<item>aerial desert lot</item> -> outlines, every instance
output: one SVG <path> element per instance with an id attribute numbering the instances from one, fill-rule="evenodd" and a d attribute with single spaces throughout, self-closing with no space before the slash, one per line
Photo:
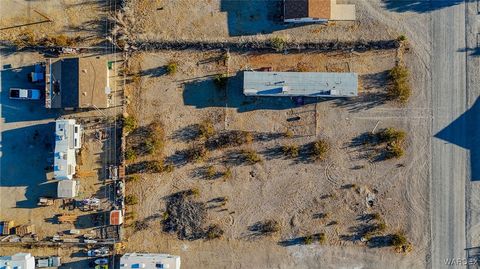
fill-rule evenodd
<path id="1" fill-rule="evenodd" d="M 478 7 L 476 1 L 446 0 L 337 0 L 338 4 L 354 5 L 354 19 L 333 20 L 323 23 L 284 23 L 289 0 L 202 0 L 44 1 L 7 0 L 0 4 L 1 114 L 0 219 L 37 225 L 37 241 L 24 244 L 0 237 L 0 255 L 10 255 L 21 250 L 40 256 L 59 254 L 67 261 L 61 268 L 85 268 L 95 260 L 85 255 L 86 250 L 106 245 L 111 252 L 107 262 L 111 268 L 120 268 L 119 257 L 127 253 L 165 253 L 181 257 L 181 268 L 448 268 L 457 265 L 476 269 L 480 229 L 478 203 L 480 196 L 478 158 L 479 141 L 478 94 Z M 58 50 L 57 58 L 92 57 L 106 62 L 111 106 L 106 109 L 50 110 L 26 102 L 19 105 L 7 93 L 38 62 Z M 66 200 L 57 199 L 52 207 L 36 208 L 36 202 L 54 184 L 46 168 L 53 152 L 49 135 L 56 118 L 74 118 L 84 126 L 83 146 L 77 157 L 76 178 L 82 183 L 77 199 L 100 198 L 102 206 L 95 213 L 104 217 L 87 218 L 94 213 L 64 209 Z M 267 91 L 271 96 L 251 96 L 246 86 L 250 73 L 274 72 L 278 77 L 292 72 L 302 78 L 295 83 L 311 87 L 317 74 L 355 75 L 355 97 L 279 96 L 291 90 L 287 85 Z M 93 229 L 105 231 L 114 224 L 106 222 L 110 210 L 121 210 L 124 222 L 115 226 L 116 237 L 84 242 L 50 243 L 52 235 L 78 228 L 83 235 Z M 54 215 L 75 214 L 79 220 L 73 224 L 55 223 Z M 15 162 L 18 149 L 33 152 L 20 160 L 33 169 L 25 170 Z M 296 5 L 320 0 L 298 0 Z M 285 85 L 285 80 L 264 85 Z M 112 178 L 112 166 L 120 172 Z"/>

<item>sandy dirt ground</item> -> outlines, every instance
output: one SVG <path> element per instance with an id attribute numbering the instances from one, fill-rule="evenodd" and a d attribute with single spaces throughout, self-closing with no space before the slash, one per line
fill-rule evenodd
<path id="1" fill-rule="evenodd" d="M 139 204 L 133 207 L 138 219 L 149 219 L 149 229 L 142 231 L 130 231 L 126 250 L 165 251 L 181 255 L 186 268 L 200 264 L 207 268 L 240 268 L 251 262 L 258 264 L 258 268 L 289 268 L 296 266 L 306 269 L 319 262 L 325 262 L 325 267 L 335 268 L 338 264 L 355 262 L 371 266 L 374 259 L 384 260 L 385 264 L 377 263 L 380 269 L 392 258 L 399 269 L 407 265 L 414 268 L 423 268 L 428 244 L 427 224 L 428 145 L 427 108 L 418 106 L 426 101 L 426 92 L 416 89 L 411 103 L 406 108 L 381 99 L 387 84 L 387 73 L 395 64 L 396 50 L 359 54 L 230 54 L 228 71 L 231 76 L 225 92 L 216 89 L 211 77 L 228 70 L 221 60 L 221 52 L 180 52 L 142 54 L 137 58 L 142 74 L 140 88 L 132 92 L 130 111 L 143 126 L 157 119 L 162 120 L 168 138 L 164 154 L 167 161 L 175 164 L 175 170 L 170 174 L 142 174 L 140 182 L 129 183 L 126 191 L 141 197 Z M 278 71 L 297 70 L 299 65 L 305 69 L 313 71 L 350 70 L 359 73 L 362 86 L 360 96 L 351 100 L 327 100 L 298 107 L 289 99 L 275 98 L 245 98 L 241 92 L 241 71 L 269 66 Z M 225 231 L 224 239 L 209 241 L 179 241 L 172 235 L 162 233 L 161 221 L 155 217 L 165 211 L 165 197 L 173 192 L 197 187 L 201 194 L 199 199 L 206 202 L 218 197 L 228 197 L 227 204 L 208 210 L 209 222 L 220 225 Z M 214 151 L 204 163 L 184 163 L 178 153 L 188 148 L 192 141 L 182 134 L 188 133 L 190 127 L 206 119 L 214 120 L 216 131 L 236 130 L 251 131 L 258 134 L 251 147 L 259 153 L 264 162 L 255 165 L 233 164 L 228 161 L 236 149 Z M 395 127 L 404 129 L 408 132 L 407 155 L 399 160 L 377 162 L 365 157 L 362 147 L 352 145 L 357 137 L 374 129 L 377 124 L 377 128 Z M 387 233 L 404 230 L 415 247 L 412 253 L 405 255 L 396 253 L 390 248 L 369 247 L 355 238 L 355 227 L 362 224 L 362 215 L 379 212 L 387 224 Z M 304 145 L 322 137 L 331 143 L 331 154 L 324 162 L 311 162 L 286 158 L 278 153 L 278 148 L 285 144 Z M 247 227 L 266 219 L 275 219 L 281 223 L 282 230 L 277 236 L 263 238 L 253 235 Z M 325 233 L 327 238 L 325 245 L 306 246 L 294 243 L 296 238 L 320 232 Z M 218 171 L 225 171 L 229 166 L 233 173 L 232 179 L 206 179 L 204 170 L 211 165 Z M 170 76 L 161 71 L 172 59 L 179 63 L 177 74 Z M 332 253 L 342 253 L 346 261 L 335 261 Z M 280 137 L 287 129 L 295 133 L 293 138 Z M 406 60 L 418 65 L 418 59 L 409 53 Z M 367 206 L 367 197 L 375 197 L 374 207 Z M 286 120 L 300 115 L 300 120 L 292 123 Z M 323 219 L 315 216 L 325 212 L 329 216 Z M 355 184 L 358 188 L 347 188 L 348 184 Z M 419 78 L 416 74 L 412 79 L 415 84 Z M 130 163 L 145 160 L 141 158 Z"/>
<path id="2" fill-rule="evenodd" d="M 292 40 L 305 41 L 337 40 L 341 41 L 364 40 L 378 40 L 394 38 L 405 31 L 402 26 L 390 27 L 390 23 L 398 19 L 394 13 L 387 22 L 378 19 L 378 10 L 388 10 L 388 6 L 380 0 L 351 0 L 342 2 L 355 4 L 357 20 L 353 22 L 332 22 L 327 25 L 286 25 L 281 21 L 282 11 L 281 1 L 248 1 L 248 4 L 240 0 L 141 0 L 132 2 L 129 11 L 134 17 L 133 32 L 137 40 L 149 41 L 168 40 L 199 40 L 206 41 L 263 39 L 275 36 L 283 36 Z M 420 29 L 427 30 L 428 25 L 422 24 L 423 18 L 409 14 L 405 16 L 406 11 L 402 16 L 418 28 L 411 31 L 421 33 Z M 372 13 L 372 6 L 376 8 Z"/>
<path id="3" fill-rule="evenodd" d="M 108 12 L 113 9 L 114 1 L 93 1 L 71 0 L 37 1 L 15 0 L 0 1 L 0 40 L 15 40 L 19 34 L 27 32 L 33 33 L 36 38 L 61 34 L 86 38 L 85 44 L 94 44 L 103 41 L 106 34 L 106 28 Z"/>

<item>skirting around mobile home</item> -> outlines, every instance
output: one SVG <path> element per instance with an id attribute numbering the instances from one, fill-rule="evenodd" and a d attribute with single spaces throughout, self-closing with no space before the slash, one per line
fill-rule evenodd
<path id="1" fill-rule="evenodd" d="M 309 72 L 266 72 L 244 71 L 244 78 L 243 93 L 247 96 L 268 96 L 277 97 L 281 96 L 292 97 L 297 97 L 301 96 L 306 97 L 353 97 L 358 95 L 358 75 L 355 73 L 331 73 Z"/>

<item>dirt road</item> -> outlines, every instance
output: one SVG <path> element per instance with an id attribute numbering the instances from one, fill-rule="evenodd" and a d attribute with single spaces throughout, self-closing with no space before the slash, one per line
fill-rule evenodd
<path id="1" fill-rule="evenodd" d="M 464 117 L 458 118 L 466 111 L 466 56 L 464 51 L 465 45 L 465 6 L 464 3 L 445 8 L 438 9 L 432 12 L 432 63 L 431 67 L 432 77 L 432 132 L 433 136 L 431 146 L 432 165 L 430 202 L 431 220 L 431 247 L 430 268 L 448 268 L 445 259 L 464 258 L 466 242 L 465 235 L 465 185 L 467 178 L 467 151 L 457 145 L 464 145 L 466 122 Z"/>

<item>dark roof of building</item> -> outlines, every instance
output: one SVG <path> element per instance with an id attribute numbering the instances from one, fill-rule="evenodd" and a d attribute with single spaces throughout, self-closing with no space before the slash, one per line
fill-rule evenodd
<path id="1" fill-rule="evenodd" d="M 331 0 L 284 0 L 284 18 L 286 19 L 305 18 L 309 17 L 310 18 L 314 18 L 329 19 L 331 15 Z"/>
<path id="2" fill-rule="evenodd" d="M 79 103 L 79 58 L 68 58 L 61 60 L 61 79 L 60 83 L 61 91 L 61 99 L 62 107 L 78 107 Z"/>
<path id="3" fill-rule="evenodd" d="M 104 59 L 93 57 L 87 57 L 83 58 L 66 58 L 58 60 L 47 65 L 47 75 L 50 75 L 50 83 L 46 84 L 47 95 L 51 101 L 50 108 L 104 108 L 108 107 L 108 100 L 106 90 L 108 86 L 108 75 L 107 64 Z"/>

